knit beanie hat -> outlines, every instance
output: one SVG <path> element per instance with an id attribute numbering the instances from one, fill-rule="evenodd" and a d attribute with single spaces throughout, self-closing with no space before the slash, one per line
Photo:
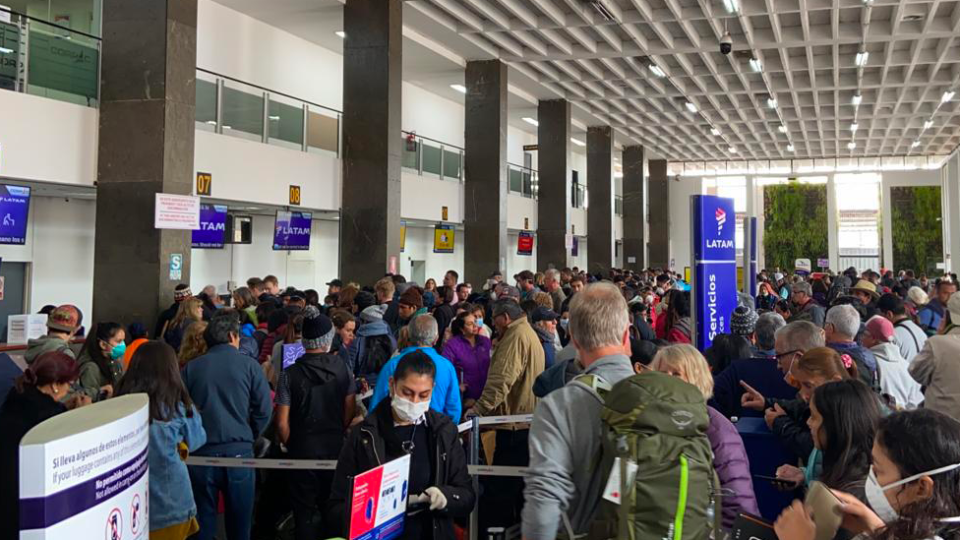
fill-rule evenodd
<path id="1" fill-rule="evenodd" d="M 746 306 L 739 306 L 734 311 L 731 317 L 731 329 L 732 333 L 742 336 L 748 336 L 754 333 L 758 317 L 756 311 Z"/>
<path id="2" fill-rule="evenodd" d="M 326 336 L 332 332 L 334 328 L 332 321 L 328 317 L 324 315 L 314 306 L 307 306 L 304 311 L 304 317 L 302 329 L 302 343 L 305 349 L 319 349 L 322 338 Z"/>
<path id="3" fill-rule="evenodd" d="M 382 320 L 387 308 L 386 304 L 381 305 L 374 305 L 368 307 L 361 312 L 360 317 L 363 322 L 372 322 Z"/>
<path id="4" fill-rule="evenodd" d="M 415 307 L 418 310 L 423 307 L 423 298 L 420 289 L 417 287 L 411 287 L 402 293 L 397 303 Z"/>

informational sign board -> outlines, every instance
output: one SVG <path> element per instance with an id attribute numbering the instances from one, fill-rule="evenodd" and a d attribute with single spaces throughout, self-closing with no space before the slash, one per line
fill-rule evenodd
<path id="1" fill-rule="evenodd" d="M 702 352 L 710 346 L 715 336 L 730 331 L 730 317 L 737 305 L 737 285 L 734 200 L 710 195 L 692 195 L 691 201 L 692 259 L 693 263 L 692 282 L 693 345 Z"/>
<path id="2" fill-rule="evenodd" d="M 398 537 L 402 534 L 407 503 L 409 482 L 410 454 L 404 456 L 354 477 L 350 506 L 349 540 L 389 540 Z"/>
<path id="3" fill-rule="evenodd" d="M 196 194 L 198 195 L 210 196 L 212 192 L 212 174 L 206 173 L 198 172 L 196 176 Z"/>
<path id="4" fill-rule="evenodd" d="M 304 251 L 309 250 L 312 224 L 312 213 L 308 212 L 279 210 L 276 216 L 274 242 L 273 249 L 277 251 L 288 250 L 297 250 Z"/>
<path id="5" fill-rule="evenodd" d="M 228 207 L 225 205 L 201 204 L 200 211 L 200 227 L 192 232 L 192 248 L 197 249 L 222 249 L 225 244 L 226 227 L 228 216 Z"/>
<path id="6" fill-rule="evenodd" d="M 305 355 L 305 349 L 302 342 L 294 342 L 296 343 L 283 344 L 282 349 L 282 367 L 285 369 L 292 365 L 301 357 Z"/>
<path id="7" fill-rule="evenodd" d="M 518 249 L 517 254 L 523 256 L 532 256 L 534 245 L 534 236 L 532 232 L 526 231 L 520 231 L 518 237 Z"/>
<path id="8" fill-rule="evenodd" d="M 572 240 L 573 240 L 571 248 L 571 257 L 575 257 L 579 256 L 579 237 L 575 236 L 574 236 Z"/>
<path id="9" fill-rule="evenodd" d="M 301 190 L 301 186 L 297 185 L 289 185 L 289 204 L 295 206 L 299 206 L 301 203 L 301 198 L 302 194 Z"/>
<path id="10" fill-rule="evenodd" d="M 804 275 L 809 275 L 812 271 L 812 265 L 810 259 L 795 259 L 795 270 L 797 274 Z"/>
<path id="11" fill-rule="evenodd" d="M 538 145 L 534 144 L 532 145 L 523 145 L 523 151 L 526 152 L 533 152 L 538 151 Z"/>
<path id="12" fill-rule="evenodd" d="M 173 281 L 178 281 L 182 279 L 183 255 L 177 253 L 170 255 L 169 264 L 169 279 Z"/>
<path id="13" fill-rule="evenodd" d="M 79 538 L 114 540 L 145 540 L 149 537 L 148 488 L 149 401 L 146 394 L 134 394 L 120 397 L 63 413 L 40 424 L 25 435 L 20 444 L 20 539 L 25 540 L 75 540 Z"/>
<path id="14" fill-rule="evenodd" d="M 439 224 L 435 226 L 434 245 L 433 253 L 454 253 L 455 237 L 455 231 L 453 225 L 443 224 Z"/>
<path id="15" fill-rule="evenodd" d="M 7 341 L 8 345 L 26 345 L 30 339 L 35 339 L 41 337 L 47 333 L 47 316 L 40 314 L 24 314 L 22 315 L 12 315 L 8 316 L 8 336 Z"/>
<path id="16" fill-rule="evenodd" d="M 200 228 L 200 197 L 157 193 L 155 201 L 155 228 L 162 229 L 195 230 Z"/>
<path id="17" fill-rule="evenodd" d="M 401 221 L 400 232 L 400 251 L 403 252 L 405 251 L 405 247 L 407 228 L 405 221 Z"/>
<path id="18" fill-rule="evenodd" d="M 829 259 L 820 258 L 819 260 L 818 258 L 817 266 L 821 269 L 825 269 L 829 267 Z"/>
<path id="19" fill-rule="evenodd" d="M 441 211 L 441 217 L 442 221 L 448 221 L 449 217 L 449 210 L 448 206 L 442 206 Z"/>

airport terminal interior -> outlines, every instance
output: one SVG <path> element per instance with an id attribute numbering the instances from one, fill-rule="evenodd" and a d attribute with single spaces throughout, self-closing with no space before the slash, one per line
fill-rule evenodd
<path id="1" fill-rule="evenodd" d="M 960 540 L 960 0 L 0 0 L 0 539 L 439 540 L 575 539 Z"/>

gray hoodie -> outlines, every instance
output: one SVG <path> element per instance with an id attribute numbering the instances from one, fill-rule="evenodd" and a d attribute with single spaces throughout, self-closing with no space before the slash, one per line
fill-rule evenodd
<path id="1" fill-rule="evenodd" d="M 536 409 L 529 437 L 530 461 L 524 489 L 525 503 L 522 514 L 522 534 L 528 540 L 555 539 L 565 509 L 576 532 L 583 532 L 589 524 L 598 506 L 605 478 L 600 478 L 587 466 L 598 452 L 601 438 L 601 415 L 602 405 L 600 398 L 578 384 L 569 384 L 542 399 Z M 583 373 L 596 375 L 612 385 L 634 374 L 631 362 L 626 355 L 612 355 L 596 360 Z"/>
<path id="2" fill-rule="evenodd" d="M 34 339 L 28 340 L 28 347 L 24 356 L 25 361 L 29 365 L 41 355 L 48 352 L 58 351 L 63 352 L 72 358 L 76 359 L 76 355 L 70 347 L 68 342 L 56 336 L 47 335 Z"/>

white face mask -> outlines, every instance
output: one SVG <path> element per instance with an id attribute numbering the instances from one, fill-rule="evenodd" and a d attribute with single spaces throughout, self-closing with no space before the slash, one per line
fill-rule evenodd
<path id="1" fill-rule="evenodd" d="M 430 405 L 430 399 L 415 403 L 399 396 L 394 395 L 391 401 L 391 405 L 394 411 L 403 422 L 415 423 L 421 419 L 429 409 Z"/>
<path id="2" fill-rule="evenodd" d="M 894 509 L 885 496 L 884 492 L 890 489 L 907 484 L 925 476 L 933 476 L 960 468 L 960 464 L 955 464 L 911 476 L 884 486 L 880 486 L 871 466 L 865 485 L 865 495 L 870 506 L 881 520 L 888 525 L 899 518 L 898 511 Z M 941 518 L 939 522 L 949 522 L 953 523 L 960 522 L 960 516 L 948 518 Z"/>

